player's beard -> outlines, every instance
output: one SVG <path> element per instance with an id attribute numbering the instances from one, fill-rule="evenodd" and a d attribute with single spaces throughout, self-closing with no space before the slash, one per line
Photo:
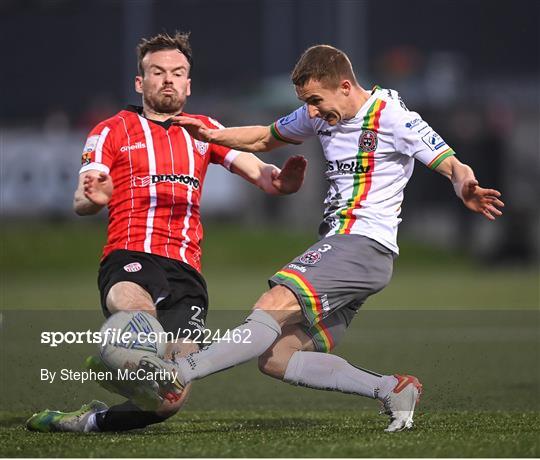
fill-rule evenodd
<path id="1" fill-rule="evenodd" d="M 176 114 L 182 111 L 185 101 L 186 100 L 180 98 L 177 92 L 170 94 L 163 94 L 160 90 L 160 92 L 150 95 L 144 95 L 144 99 L 145 105 L 153 111 L 157 113 L 168 114 Z"/>

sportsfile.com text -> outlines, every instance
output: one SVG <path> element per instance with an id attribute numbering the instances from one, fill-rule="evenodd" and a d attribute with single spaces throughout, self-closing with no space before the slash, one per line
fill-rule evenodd
<path id="1" fill-rule="evenodd" d="M 85 344 L 83 343 L 104 345 L 109 344 L 129 348 L 131 343 L 148 343 L 153 344 L 171 342 L 186 342 L 208 344 L 221 341 L 236 343 L 251 343 L 249 331 L 242 332 L 235 330 L 228 330 L 222 331 L 219 329 L 213 331 L 209 329 L 184 330 L 180 329 L 175 333 L 171 332 L 132 332 L 113 328 L 102 331 L 93 331 L 89 330 L 83 331 L 45 331 L 41 332 L 40 343 L 52 347 L 57 347 L 60 345 Z"/>

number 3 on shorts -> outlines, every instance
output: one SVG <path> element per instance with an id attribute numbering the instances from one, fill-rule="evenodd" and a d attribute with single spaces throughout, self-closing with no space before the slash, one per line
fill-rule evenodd
<path id="1" fill-rule="evenodd" d="M 326 244 L 326 242 L 322 247 L 318 249 L 318 252 L 323 253 L 324 253 L 332 249 L 332 246 L 330 244 Z"/>

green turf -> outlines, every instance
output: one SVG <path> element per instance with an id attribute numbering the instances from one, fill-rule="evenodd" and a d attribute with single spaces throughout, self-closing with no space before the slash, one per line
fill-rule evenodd
<path id="1" fill-rule="evenodd" d="M 95 309 L 99 301 L 96 284 L 97 270 L 105 230 L 103 222 L 92 220 L 88 222 L 60 222 L 53 224 L 5 224 L 1 230 L 0 266 L 2 270 L 1 279 L 0 306 L 5 309 L 44 308 L 76 308 Z M 388 287 L 368 301 L 366 308 L 539 308 L 539 267 L 517 267 L 493 269 L 485 266 L 478 266 L 462 253 L 432 248 L 410 242 L 402 241 L 402 254 L 396 262 L 393 279 Z M 314 235 L 273 229 L 245 231 L 236 226 L 214 224 L 207 227 L 204 245 L 203 271 L 208 283 L 212 308 L 232 308 L 245 309 L 252 305 L 266 288 L 266 279 L 314 241 Z"/>
<path id="2" fill-rule="evenodd" d="M 164 457 L 168 456 L 201 457 L 534 457 L 539 455 L 540 407 L 540 321 L 537 268 L 490 268 L 479 266 L 464 255 L 404 242 L 391 284 L 362 309 L 336 352 L 355 364 L 383 372 L 412 372 L 421 378 L 425 389 L 415 431 L 391 435 L 383 432 L 385 418 L 377 415 L 377 403 L 360 397 L 295 387 L 264 377 L 252 362 L 196 383 L 185 411 L 170 421 L 144 431 L 120 434 L 85 435 L 28 433 L 21 426 L 33 412 L 47 408 L 72 411 L 95 397 L 111 404 L 121 400 L 99 388 L 95 383 L 56 382 L 52 385 L 39 380 L 39 369 L 80 368 L 83 358 L 96 350 L 90 345 L 50 348 L 38 343 L 41 330 L 85 330 L 101 323 L 95 277 L 103 234 L 102 224 L 59 223 L 52 225 L 9 225 L 2 227 L 1 277 L 0 382 L 0 456 L 22 457 Z M 210 328 L 233 326 L 243 319 L 245 311 L 265 288 L 265 278 L 314 240 L 310 235 L 275 231 L 240 233 L 237 227 L 210 226 L 205 243 L 204 269 L 213 303 L 207 321 Z"/>
<path id="3" fill-rule="evenodd" d="M 324 457 L 371 456 L 532 457 L 539 454 L 536 435 L 540 426 L 538 312 L 529 310 L 424 311 L 419 310 L 373 311 L 367 310 L 359 313 L 336 352 L 353 363 L 384 372 L 413 372 L 421 378 L 425 388 L 414 432 L 389 435 L 382 432 L 387 419 L 377 415 L 378 405 L 375 401 L 355 396 L 294 387 L 264 376 L 258 372 L 255 363 L 249 363 L 196 382 L 185 412 L 163 425 L 143 432 L 118 435 L 38 435 L 26 432 L 21 427 L 25 418 L 46 407 L 65 411 L 75 409 L 94 398 L 113 404 L 121 399 L 105 392 L 94 383 L 56 382 L 52 384 L 39 381 L 39 369 L 80 369 L 82 358 L 94 350 L 90 345 L 48 348 L 38 342 L 40 330 L 83 330 L 99 326 L 99 319 L 90 311 L 71 312 L 67 316 L 64 311 L 4 312 L 4 323 L 9 324 L 0 337 L 4 355 L 1 383 L 4 390 L 0 398 L 4 411 L 0 418 L 0 452 L 9 456 L 274 456 Z M 220 311 L 213 314 L 210 327 L 214 328 L 237 323 L 244 314 L 240 311 Z"/>
<path id="4" fill-rule="evenodd" d="M 3 455 L 15 457 L 60 457 L 68 455 L 72 457 L 332 457 L 535 457 L 540 454 L 537 434 L 540 428 L 540 417 L 534 413 L 497 413 L 455 412 L 431 414 L 420 414 L 417 418 L 417 427 L 414 431 L 391 434 L 383 433 L 384 419 L 370 413 L 345 410 L 338 412 L 309 410 L 301 413 L 288 411 L 243 411 L 211 412 L 189 411 L 171 421 L 144 431 L 120 434 L 48 434 L 30 433 L 13 423 L 13 415 L 0 416 L 3 429 L 0 433 L 0 443 Z"/>

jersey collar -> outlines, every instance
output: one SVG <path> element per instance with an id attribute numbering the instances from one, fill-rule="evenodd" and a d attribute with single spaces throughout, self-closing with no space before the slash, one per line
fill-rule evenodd
<path id="1" fill-rule="evenodd" d="M 375 95 L 377 91 L 381 89 L 380 85 L 375 85 L 372 89 L 370 96 L 364 103 L 360 108 L 353 118 L 352 118 L 341 123 L 349 124 L 347 123 L 355 123 L 358 119 L 362 119 L 376 97 Z"/>
<path id="2" fill-rule="evenodd" d="M 148 121 L 156 124 L 162 127 L 167 130 L 169 129 L 172 124 L 172 119 L 168 119 L 164 121 L 160 121 L 154 120 L 144 117 L 143 112 L 143 107 L 141 106 L 132 105 L 128 105 L 125 110 L 135 113 L 136 113 L 142 117 L 146 118 Z"/>

